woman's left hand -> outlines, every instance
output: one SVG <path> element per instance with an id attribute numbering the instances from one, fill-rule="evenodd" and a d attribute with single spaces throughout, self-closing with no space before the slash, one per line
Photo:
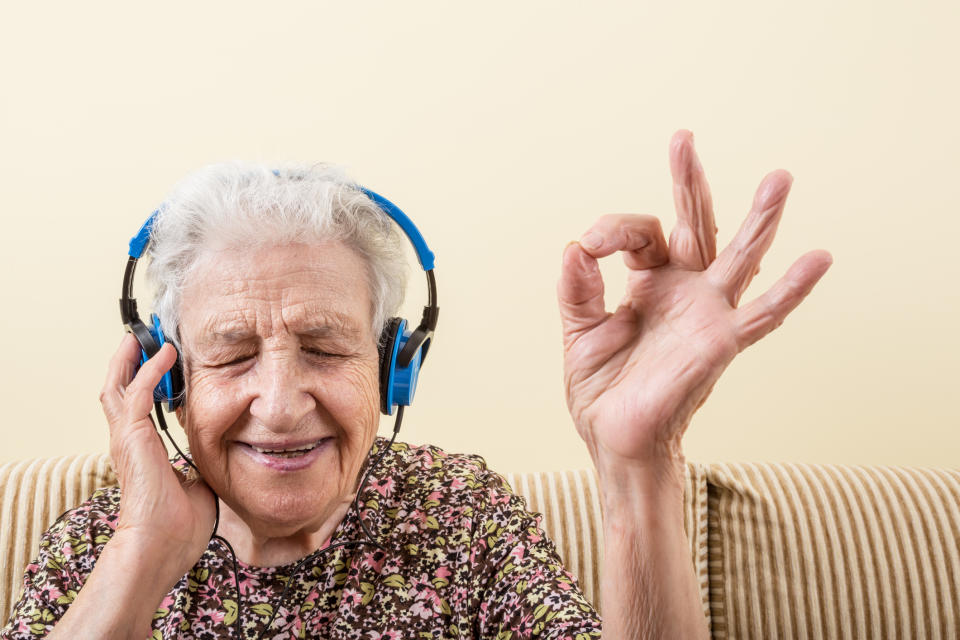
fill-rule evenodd
<path id="1" fill-rule="evenodd" d="M 775 329 L 811 290 L 833 261 L 829 253 L 817 250 L 801 256 L 778 282 L 756 300 L 737 308 L 741 297 L 756 272 L 774 237 L 792 181 L 790 174 L 779 169 L 766 176 L 758 188 L 751 211 L 730 245 L 717 256 L 714 219 L 709 188 L 688 130 L 675 133 L 669 149 L 678 221 L 667 245 L 658 218 L 641 215 L 609 215 L 600 218 L 578 243 L 571 243 L 565 251 L 558 292 L 563 328 L 566 397 L 572 417 L 602 476 L 610 466 L 680 470 L 683 461 L 680 442 L 694 412 L 703 404 L 718 378 L 737 354 Z M 620 251 L 630 272 L 625 296 L 614 313 L 605 311 L 603 282 L 596 260 Z"/>

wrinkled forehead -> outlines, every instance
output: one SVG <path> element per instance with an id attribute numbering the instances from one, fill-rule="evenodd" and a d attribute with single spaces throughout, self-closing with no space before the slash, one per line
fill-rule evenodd
<path id="1" fill-rule="evenodd" d="M 234 341 L 258 336 L 264 338 L 282 332 L 314 337 L 339 337 L 360 340 L 372 339 L 372 304 L 365 261 L 353 250 L 338 242 L 327 242 L 320 245 L 291 244 L 267 246 L 245 250 L 219 249 L 205 251 L 185 278 L 181 314 L 181 339 L 190 342 L 212 339 Z"/>

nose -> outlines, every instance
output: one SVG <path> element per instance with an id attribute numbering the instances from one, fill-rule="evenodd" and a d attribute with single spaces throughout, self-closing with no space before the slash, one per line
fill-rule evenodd
<path id="1" fill-rule="evenodd" d="M 258 374 L 253 381 L 256 386 L 250 408 L 251 415 L 265 427 L 277 433 L 293 431 L 316 406 L 316 401 L 306 385 L 306 377 L 300 369 L 299 359 L 295 355 L 285 352 L 273 352 L 267 351 L 262 354 L 257 364 Z"/>

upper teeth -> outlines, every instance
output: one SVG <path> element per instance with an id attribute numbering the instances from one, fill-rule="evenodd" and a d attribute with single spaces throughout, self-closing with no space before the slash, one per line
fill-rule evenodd
<path id="1" fill-rule="evenodd" d="M 259 452 L 264 453 L 280 453 L 300 451 L 308 451 L 315 447 L 319 443 L 311 443 L 313 444 L 304 445 L 296 448 L 284 449 L 272 449 L 262 448 L 254 445 L 250 445 L 253 449 Z"/>

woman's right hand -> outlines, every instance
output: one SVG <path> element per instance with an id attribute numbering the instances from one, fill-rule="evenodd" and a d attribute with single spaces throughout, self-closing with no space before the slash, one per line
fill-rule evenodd
<path id="1" fill-rule="evenodd" d="M 141 348 L 132 334 L 127 334 L 111 360 L 100 400 L 109 425 L 111 458 L 121 489 L 119 520 L 114 540 L 130 544 L 162 561 L 164 577 L 175 582 L 194 565 L 207 547 L 214 526 L 215 510 L 214 494 L 202 479 L 192 477 L 187 481 L 170 466 L 164 445 L 150 414 L 154 404 L 153 388 L 176 361 L 176 349 L 168 343 L 137 371 Z"/>

